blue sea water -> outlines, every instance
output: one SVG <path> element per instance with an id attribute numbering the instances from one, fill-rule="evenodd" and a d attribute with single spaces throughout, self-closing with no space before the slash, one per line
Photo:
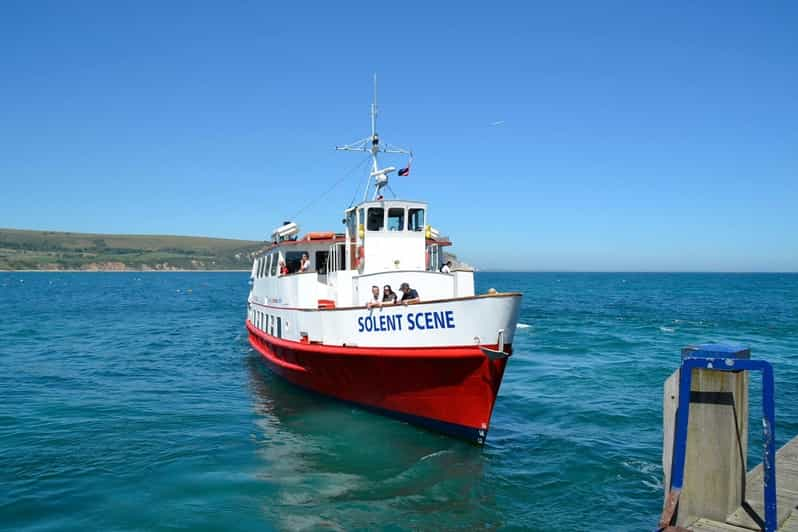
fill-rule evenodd
<path id="1" fill-rule="evenodd" d="M 780 446 L 798 430 L 798 275 L 477 273 L 477 288 L 523 291 L 522 322 L 495 409 L 487 445 L 483 449 L 300 391 L 271 375 L 248 345 L 244 327 L 247 273 L 0 273 L 0 528 L 11 530 L 296 530 L 405 529 L 652 530 L 661 508 L 661 406 L 663 382 L 678 365 L 680 348 L 690 343 L 729 340 L 751 345 L 754 355 L 775 363 L 777 394 L 777 439 Z M 758 436 L 752 429 L 752 450 Z"/>

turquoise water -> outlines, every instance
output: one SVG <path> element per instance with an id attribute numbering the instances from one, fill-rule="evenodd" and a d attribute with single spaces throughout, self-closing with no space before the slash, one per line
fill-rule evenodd
<path id="1" fill-rule="evenodd" d="M 520 290 L 524 296 L 520 328 L 495 410 L 487 446 L 480 448 L 298 391 L 270 374 L 247 344 L 243 323 L 248 286 L 246 273 L 0 273 L 0 527 L 12 530 L 134 530 L 405 529 L 652 530 L 661 506 L 661 385 L 678 364 L 680 347 L 693 342 L 732 340 L 752 345 L 754 356 L 774 361 L 777 381 L 777 436 L 779 445 L 798 432 L 798 275 L 588 274 L 477 274 L 478 289 Z"/>

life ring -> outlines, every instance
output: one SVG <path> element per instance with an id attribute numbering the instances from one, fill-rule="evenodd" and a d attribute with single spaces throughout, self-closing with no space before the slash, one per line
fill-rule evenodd
<path id="1" fill-rule="evenodd" d="M 362 264 L 364 260 L 364 256 L 365 254 L 364 250 L 364 246 L 358 246 L 357 248 L 355 260 L 355 267 L 359 268 Z"/>
<path id="2" fill-rule="evenodd" d="M 311 232 L 307 234 L 307 240 L 326 240 L 334 238 L 335 234 L 334 232 Z"/>

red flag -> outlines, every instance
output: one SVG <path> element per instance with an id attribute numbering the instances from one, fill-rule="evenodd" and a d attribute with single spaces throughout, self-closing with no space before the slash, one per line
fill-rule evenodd
<path id="1" fill-rule="evenodd" d="M 398 176 L 405 176 L 409 175 L 412 162 L 412 156 L 408 162 L 408 165 L 404 168 L 400 169 L 398 172 Z"/>

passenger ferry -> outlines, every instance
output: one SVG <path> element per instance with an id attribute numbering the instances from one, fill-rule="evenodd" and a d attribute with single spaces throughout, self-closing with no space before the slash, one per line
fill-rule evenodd
<path id="1" fill-rule="evenodd" d="M 301 237 L 297 223 L 288 221 L 273 231 L 270 244 L 254 258 L 246 324 L 251 345 L 262 355 L 271 370 L 294 385 L 481 445 L 485 441 L 494 405 L 512 347 L 521 301 L 520 293 L 475 294 L 472 268 L 443 268 L 443 249 L 452 243 L 431 227 L 429 206 L 421 201 L 387 199 L 382 195 L 395 168 L 379 166 L 379 153 L 410 153 L 407 149 L 381 144 L 376 129 L 377 108 L 376 95 L 371 106 L 371 136 L 336 149 L 369 152 L 372 165 L 362 202 L 344 211 L 344 232 L 310 232 Z M 392 291 L 399 298 L 382 302 Z"/>

